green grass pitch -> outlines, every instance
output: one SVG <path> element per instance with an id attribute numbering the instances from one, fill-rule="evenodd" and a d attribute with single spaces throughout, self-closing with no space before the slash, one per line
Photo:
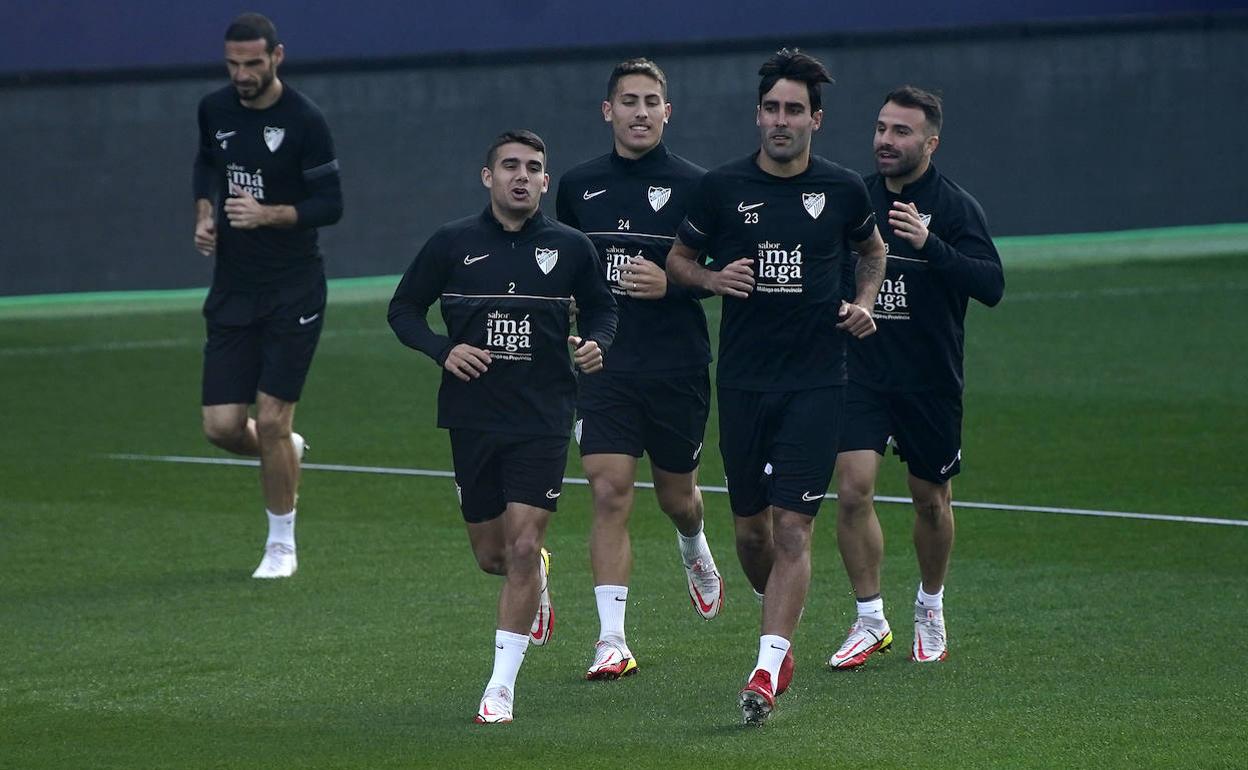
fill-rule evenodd
<path id="1" fill-rule="evenodd" d="M 832 673 L 822 666 L 852 620 L 852 599 L 835 546 L 833 503 L 826 505 L 815 532 L 813 589 L 795 643 L 796 680 L 763 730 L 742 728 L 734 698 L 756 655 L 759 614 L 734 555 L 725 495 L 706 494 L 708 536 L 726 580 L 725 612 L 708 623 L 690 608 L 671 527 L 643 489 L 633 519 L 634 575 L 627 623 L 640 674 L 614 684 L 582 681 L 597 629 L 587 551 L 589 500 L 585 486 L 568 486 L 550 531 L 557 624 L 552 645 L 530 650 L 518 683 L 515 724 L 483 728 L 470 722 L 489 671 L 497 580 L 476 571 L 448 479 L 306 471 L 300 496 L 300 573 L 288 582 L 252 581 L 265 530 L 255 469 L 114 460 L 109 453 L 225 457 L 202 441 L 197 424 L 201 325 L 195 300 L 0 305 L 0 469 L 0 768 L 815 767 L 1243 767 L 1248 753 L 1248 528 L 962 508 L 946 602 L 952 657 L 922 669 L 906 660 L 916 576 L 907 506 L 878 507 L 887 538 L 884 591 L 898 649 L 854 673 Z M 969 319 L 964 474 L 954 481 L 957 500 L 1247 519 L 1248 341 L 1248 256 L 1008 269 L 1006 299 L 995 311 L 975 306 Z M 308 462 L 449 470 L 446 436 L 433 427 L 437 369 L 395 341 L 385 326 L 385 289 L 332 290 L 325 335 L 296 422 L 314 448 Z M 878 492 L 905 495 L 903 468 L 889 457 Z M 703 483 L 722 485 L 720 459 L 713 449 L 704 455 Z M 568 475 L 582 476 L 573 450 Z"/>

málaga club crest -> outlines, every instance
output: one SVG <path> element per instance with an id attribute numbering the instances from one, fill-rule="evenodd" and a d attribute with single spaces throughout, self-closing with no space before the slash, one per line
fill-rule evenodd
<path id="1" fill-rule="evenodd" d="M 649 186 L 648 195 L 649 202 L 653 210 L 657 212 L 670 200 L 671 188 Z"/>
<path id="2" fill-rule="evenodd" d="M 284 128 L 266 126 L 263 130 L 263 138 L 266 145 L 272 152 L 276 152 L 283 142 L 285 132 Z"/>
<path id="3" fill-rule="evenodd" d="M 535 258 L 538 266 L 544 274 L 549 274 L 554 267 L 558 260 L 558 249 L 553 249 L 535 248 Z"/>
<path id="4" fill-rule="evenodd" d="M 812 218 L 817 219 L 824 209 L 826 202 L 826 198 L 824 193 L 802 193 L 802 199 L 803 205 Z"/>

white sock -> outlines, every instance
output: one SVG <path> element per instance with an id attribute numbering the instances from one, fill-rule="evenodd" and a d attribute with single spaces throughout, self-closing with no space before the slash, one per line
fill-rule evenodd
<path id="1" fill-rule="evenodd" d="M 515 683 L 519 668 L 523 662 L 530 639 L 529 634 L 518 634 L 496 629 L 495 642 L 495 655 L 493 671 L 490 679 L 486 686 L 486 690 L 498 686 L 505 686 L 515 696 Z"/>
<path id="2" fill-rule="evenodd" d="M 939 610 L 943 608 L 943 596 L 944 586 L 935 594 L 929 594 L 925 592 L 922 580 L 918 588 L 916 602 L 928 609 Z"/>
<path id="3" fill-rule="evenodd" d="M 755 671 L 762 669 L 767 671 L 770 675 L 773 691 L 776 686 L 778 678 L 778 672 L 784 658 L 790 647 L 790 641 L 776 635 L 761 635 L 758 659 Z M 749 676 L 753 678 L 753 671 Z"/>
<path id="4" fill-rule="evenodd" d="M 711 561 L 709 547 L 704 536 L 704 526 L 700 524 L 698 532 L 694 535 L 688 537 L 678 531 L 678 542 L 683 561 L 687 565 L 693 565 L 700 557 L 705 563 Z"/>
<path id="5" fill-rule="evenodd" d="M 278 515 L 266 509 L 269 525 L 269 530 L 266 544 L 282 543 L 294 549 L 295 545 L 294 531 L 296 511 L 292 509 L 288 514 Z"/>
<path id="6" fill-rule="evenodd" d="M 875 599 L 865 600 L 856 600 L 858 618 L 870 621 L 874 626 L 881 626 L 886 624 L 883 608 L 883 601 L 881 595 L 876 595 Z"/>
<path id="7" fill-rule="evenodd" d="M 600 630 L 599 639 L 625 643 L 624 623 L 628 591 L 628 586 L 610 585 L 601 585 L 594 588 L 600 624 Z"/>

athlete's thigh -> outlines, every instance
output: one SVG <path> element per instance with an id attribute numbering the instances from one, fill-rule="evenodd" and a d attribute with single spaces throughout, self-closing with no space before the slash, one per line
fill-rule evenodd
<path id="1" fill-rule="evenodd" d="M 603 454 L 620 454 L 638 458 L 643 454 L 642 428 L 644 416 L 643 403 L 634 387 L 627 381 L 604 370 L 594 375 L 578 375 L 577 417 L 574 433 L 582 457 Z"/>
<path id="2" fill-rule="evenodd" d="M 507 439 L 500 457 L 504 501 L 509 507 L 513 504 L 521 504 L 552 512 L 557 509 L 557 503 L 562 491 L 563 476 L 567 462 L 568 440 L 566 436 L 514 436 Z"/>
<path id="3" fill-rule="evenodd" d="M 837 444 L 844 405 L 843 388 L 838 386 L 799 391 L 788 394 L 788 399 L 778 419 L 778 426 L 771 451 L 774 478 L 769 502 L 776 507 L 811 516 L 816 515 L 829 487 L 835 465 Z"/>
<path id="4" fill-rule="evenodd" d="M 250 294 L 213 288 L 209 293 L 202 308 L 207 329 L 203 357 L 201 402 L 204 407 L 235 404 L 250 404 L 254 402 L 262 365 L 262 342 L 263 332 L 255 317 L 255 296 Z"/>
<path id="5" fill-rule="evenodd" d="M 479 524 L 491 521 L 502 515 L 505 507 L 499 451 L 499 437 L 495 434 L 473 430 L 451 429 L 449 433 L 455 479 L 461 512 L 465 521 L 471 524 Z"/>
<path id="6" fill-rule="evenodd" d="M 893 414 L 894 432 L 899 454 L 906 463 L 911 475 L 938 485 L 943 484 L 959 473 L 961 466 L 961 446 L 962 400 L 960 395 L 931 392 L 898 394 L 891 400 L 890 405 Z"/>
<path id="7" fill-rule="evenodd" d="M 710 392 L 709 377 L 705 369 L 695 374 L 676 378 L 655 379 L 644 389 L 645 411 L 643 432 L 645 449 L 654 466 L 673 473 L 684 474 L 696 469 L 700 460 L 709 410 Z"/>
<path id="8" fill-rule="evenodd" d="M 847 452 L 862 450 L 870 450 L 884 456 L 889 438 L 893 435 L 886 395 L 858 383 L 850 382 L 845 387 L 843 418 L 838 441 L 838 452 Z"/>
<path id="9" fill-rule="evenodd" d="M 752 516 L 764 510 L 769 503 L 771 467 L 769 463 L 769 441 L 771 430 L 771 406 L 775 399 L 775 394 L 719 387 L 718 392 L 720 436 L 720 448 L 729 494 L 730 507 L 736 516 Z"/>
<path id="10" fill-rule="evenodd" d="M 325 318 L 326 292 L 323 279 L 316 284 L 303 290 L 282 290 L 274 293 L 275 298 L 264 322 L 263 362 L 258 389 L 288 402 L 298 402 L 322 331 Z"/>

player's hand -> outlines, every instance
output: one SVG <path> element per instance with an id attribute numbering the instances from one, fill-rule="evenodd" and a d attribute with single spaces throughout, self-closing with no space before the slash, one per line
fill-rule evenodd
<path id="1" fill-rule="evenodd" d="M 719 271 L 712 271 L 706 288 L 715 294 L 740 298 L 748 298 L 755 285 L 753 262 L 752 258 L 741 258 L 729 264 Z"/>
<path id="2" fill-rule="evenodd" d="M 225 212 L 231 226 L 237 229 L 247 230 L 269 225 L 266 207 L 260 203 L 245 189 L 231 184 L 231 197 L 227 198 L 224 207 Z"/>
<path id="3" fill-rule="evenodd" d="M 574 364 L 584 373 L 591 374 L 600 371 L 603 367 L 603 352 L 596 341 L 575 336 L 568 336 L 568 344 L 572 348 Z"/>
<path id="4" fill-rule="evenodd" d="M 214 256 L 216 247 L 216 236 L 215 217 L 210 213 L 207 217 L 197 219 L 194 237 L 195 249 L 205 256 Z"/>
<path id="5" fill-rule="evenodd" d="M 451 349 L 443 365 L 445 370 L 449 372 L 462 381 L 468 382 L 479 377 L 487 371 L 488 366 L 491 362 L 491 357 L 488 351 L 464 343 L 460 343 Z"/>
<path id="6" fill-rule="evenodd" d="M 655 263 L 648 260 L 641 256 L 633 256 L 621 267 L 620 282 L 629 297 L 650 300 L 661 299 L 666 296 L 667 288 L 667 281 L 666 272 Z"/>
<path id="7" fill-rule="evenodd" d="M 929 233 L 928 229 L 921 219 L 914 203 L 904 203 L 900 201 L 894 201 L 888 215 L 890 225 L 896 235 L 909 243 L 916 249 L 922 249 L 926 242 Z"/>
<path id="8" fill-rule="evenodd" d="M 836 328 L 844 330 L 856 338 L 861 339 L 875 333 L 877 328 L 870 311 L 866 308 L 859 305 L 842 301 L 838 315 L 841 321 L 836 324 Z"/>

